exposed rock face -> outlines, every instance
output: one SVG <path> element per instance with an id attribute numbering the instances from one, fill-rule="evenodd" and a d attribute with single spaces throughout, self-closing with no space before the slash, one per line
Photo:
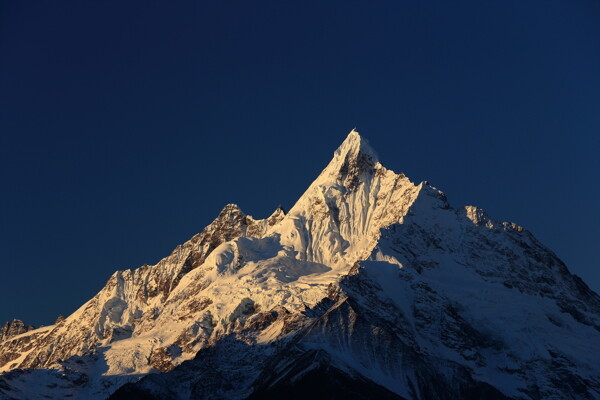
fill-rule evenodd
<path id="1" fill-rule="evenodd" d="M 0 346 L 2 346 L 2 342 L 9 340 L 15 337 L 35 329 L 35 327 L 26 325 L 23 321 L 15 319 L 11 322 L 6 322 L 0 329 Z M 18 348 L 19 349 L 4 351 L 0 351 L 0 365 L 5 365 L 15 360 L 21 356 L 21 353 L 26 346 L 26 344 Z M 26 343 L 30 341 L 30 337 L 28 337 L 19 342 Z"/>
<path id="2" fill-rule="evenodd" d="M 286 215 L 281 208 L 264 220 L 254 220 L 234 205 L 227 205 L 213 223 L 156 265 L 116 272 L 95 297 L 62 322 L 4 340 L 0 345 L 0 371 L 11 371 L 0 376 L 0 399 L 73 396 L 82 398 L 207 399 L 281 398 L 281 394 L 320 397 L 343 392 L 345 398 L 436 399 L 600 399 L 600 366 L 596 358 L 600 343 L 600 299 L 551 252 L 517 224 L 495 221 L 477 207 L 452 208 L 442 192 L 425 183 L 417 185 L 382 166 L 366 141 L 353 131 L 335 153 L 330 163 Z"/>
<path id="3" fill-rule="evenodd" d="M 35 329 L 35 327 L 26 325 L 22 320 L 15 319 L 11 322 L 6 322 L 0 329 L 0 342 L 29 331 Z"/>

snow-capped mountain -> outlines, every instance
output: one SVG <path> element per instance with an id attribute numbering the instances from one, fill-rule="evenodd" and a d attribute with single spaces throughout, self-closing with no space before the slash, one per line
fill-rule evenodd
<path id="1" fill-rule="evenodd" d="M 0 399 L 65 398 L 245 399 L 323 397 L 413 399 L 513 398 L 524 399 L 600 399 L 600 297 L 569 271 L 563 263 L 528 232 L 516 224 L 495 221 L 477 207 L 452 208 L 443 193 L 424 182 L 417 185 L 381 165 L 374 150 L 353 130 L 335 153 L 332 160 L 287 214 L 280 208 L 264 220 L 255 220 L 233 205 L 227 205 L 210 225 L 156 265 L 116 272 L 101 291 L 76 312 L 54 325 L 1 337 L 0 348 Z"/>

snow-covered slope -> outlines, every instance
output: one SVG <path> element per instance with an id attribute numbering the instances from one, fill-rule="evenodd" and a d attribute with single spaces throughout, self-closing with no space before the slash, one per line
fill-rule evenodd
<path id="1" fill-rule="evenodd" d="M 227 205 L 213 223 L 154 266 L 116 272 L 98 294 L 69 317 L 55 325 L 12 336 L 0 343 L 0 399 L 50 397 L 105 398 L 126 383 L 113 398 L 140 396 L 164 398 L 273 398 L 306 382 L 316 390 L 334 390 L 328 382 L 337 382 L 355 393 L 377 393 L 383 398 L 600 398 L 600 365 L 596 359 L 600 346 L 600 297 L 569 272 L 560 260 L 520 226 L 494 221 L 477 207 L 451 208 L 443 193 L 425 183 L 414 185 L 408 178 L 382 167 L 370 145 L 353 130 L 334 154 L 334 158 L 286 215 L 281 208 L 264 220 L 254 220 L 234 205 Z"/>

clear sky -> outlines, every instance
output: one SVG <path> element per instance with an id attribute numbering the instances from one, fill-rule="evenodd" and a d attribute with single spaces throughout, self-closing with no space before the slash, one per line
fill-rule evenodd
<path id="1" fill-rule="evenodd" d="M 598 159 L 600 124 L 600 3 L 596 1 L 442 1 L 336 2 L 279 0 L 194 2 L 118 1 L 0 1 L 0 321 L 17 317 L 33 324 L 51 324 L 58 314 L 69 314 L 100 290 L 113 271 L 154 263 L 208 224 L 225 204 L 233 202 L 255 218 L 265 217 L 280 204 L 289 208 L 330 159 L 334 150 L 354 126 L 372 143 L 385 167 L 407 174 L 414 182 L 425 180 L 445 191 L 453 206 L 479 205 L 495 218 L 521 223 L 556 253 L 598 293 L 600 286 L 598 251 L 600 247 L 600 163 Z"/>

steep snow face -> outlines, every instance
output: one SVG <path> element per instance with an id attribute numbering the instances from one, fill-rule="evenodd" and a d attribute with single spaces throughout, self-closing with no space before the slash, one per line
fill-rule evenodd
<path id="1" fill-rule="evenodd" d="M 271 232 L 280 234 L 282 245 L 298 252 L 298 259 L 320 263 L 345 271 L 355 262 L 368 256 L 379 236 L 379 230 L 383 227 L 401 220 L 418 194 L 420 187 L 416 186 L 402 174 L 396 174 L 382 166 L 378 161 L 377 156 L 366 141 L 354 129 L 335 153 L 333 159 L 297 202 L 280 224 L 274 227 Z"/>
<path id="2" fill-rule="evenodd" d="M 444 195 L 432 187 L 424 187 L 402 223 L 386 227 L 372 255 L 340 283 L 344 295 L 338 305 L 328 310 L 326 320 L 317 323 L 305 340 L 311 349 L 318 347 L 338 355 L 362 375 L 408 398 L 431 398 L 436 382 L 495 388 L 509 398 L 537 398 L 560 399 L 600 398 L 600 366 L 596 352 L 600 347 L 600 297 L 569 272 L 563 263 L 528 232 L 516 224 L 496 222 L 475 206 L 456 210 L 449 207 Z M 410 358 L 417 359 L 422 368 L 405 365 Z M 416 377 L 430 375 L 429 386 Z M 338 321 L 340 313 L 355 315 Z M 444 382 L 443 376 L 453 376 L 450 382 Z"/>

